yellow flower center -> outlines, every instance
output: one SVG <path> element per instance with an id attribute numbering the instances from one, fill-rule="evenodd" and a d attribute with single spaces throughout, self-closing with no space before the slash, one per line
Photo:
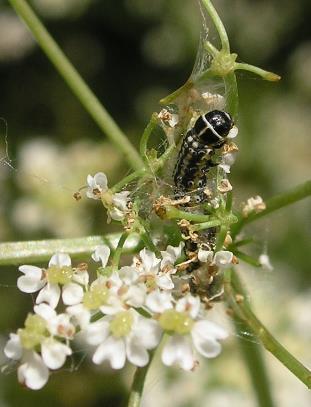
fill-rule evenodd
<path id="1" fill-rule="evenodd" d="M 55 284 L 59 284 L 64 285 L 70 283 L 73 275 L 73 271 L 72 267 L 68 266 L 61 266 L 63 267 L 55 266 L 51 266 L 47 271 L 47 279 L 49 283 Z"/>
<path id="2" fill-rule="evenodd" d="M 99 307 L 107 302 L 109 295 L 109 291 L 107 287 L 103 284 L 98 284 L 94 286 L 93 286 L 90 291 L 85 292 L 83 299 L 83 302 L 84 306 L 90 310 L 99 308 Z"/>
<path id="3" fill-rule="evenodd" d="M 190 318 L 186 312 L 180 312 L 170 309 L 172 310 L 167 310 L 160 316 L 159 321 L 160 326 L 167 332 L 170 333 L 174 332 L 181 335 L 185 335 L 191 332 L 194 321 Z"/>
<path id="4" fill-rule="evenodd" d="M 113 335 L 114 336 L 118 338 L 126 336 L 130 333 L 132 327 L 133 321 L 133 316 L 130 311 L 124 311 L 119 313 L 118 313 L 110 323 L 110 330 Z"/>
<path id="5" fill-rule="evenodd" d="M 18 329 L 18 334 L 20 338 L 22 346 L 26 349 L 32 349 L 41 343 L 44 338 L 45 338 L 47 333 L 46 328 L 46 322 L 41 316 L 29 314 L 25 322 L 25 329 Z"/>

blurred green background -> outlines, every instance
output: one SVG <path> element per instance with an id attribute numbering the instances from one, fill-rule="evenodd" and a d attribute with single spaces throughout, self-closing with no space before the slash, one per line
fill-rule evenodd
<path id="1" fill-rule="evenodd" d="M 105 233 L 108 229 L 105 212 L 94 202 L 74 201 L 72 194 L 85 183 L 86 175 L 106 171 L 111 185 L 129 172 L 121 155 L 106 139 L 63 82 L 6 1 L 0 0 L 0 118 L 0 240 L 7 241 L 60 237 L 74 237 Z M 241 61 L 257 65 L 281 75 L 282 81 L 276 84 L 268 83 L 245 73 L 239 74 L 240 108 L 238 124 L 240 132 L 237 141 L 240 151 L 231 176 L 237 209 L 248 197 L 260 194 L 264 199 L 307 180 L 310 176 L 311 82 L 311 39 L 310 32 L 311 4 L 309 0 L 215 0 L 214 4 L 226 25 L 234 52 L 238 53 Z M 192 70 L 201 26 L 196 0 L 32 0 L 32 4 L 52 34 L 102 102 L 132 141 L 138 145 L 140 135 L 152 112 L 159 109 L 158 100 L 185 82 Z M 307 364 L 311 365 L 309 347 L 311 336 L 310 232 L 311 228 L 310 204 L 305 201 L 277 213 L 247 231 L 256 237 L 257 244 L 247 252 L 256 255 L 267 252 L 274 267 L 273 273 L 250 269 L 240 264 L 252 288 L 252 296 L 261 317 L 286 346 Z M 146 386 L 145 406 L 210 406 L 214 407 L 255 406 L 249 382 L 241 361 L 233 334 L 220 358 L 207 364 L 207 373 L 183 374 L 175 370 L 166 371 L 158 365 L 153 368 Z M 83 349 L 78 349 L 71 365 L 52 376 L 46 388 L 37 393 L 18 386 L 14 369 L 7 367 L 0 377 L 0 406 L 108 406 L 125 406 L 132 368 L 120 374 L 92 366 Z M 0 277 L 1 302 L 0 313 L 1 344 L 5 344 L 7 336 L 21 325 L 32 304 L 32 299 L 16 290 L 17 268 L 2 267 Z M 269 355 L 267 360 L 278 406 L 310 406 L 311 400 L 308 391 Z M 0 355 L 1 364 L 6 365 L 5 357 Z M 215 40 L 215 34 L 211 30 L 210 39 Z"/>

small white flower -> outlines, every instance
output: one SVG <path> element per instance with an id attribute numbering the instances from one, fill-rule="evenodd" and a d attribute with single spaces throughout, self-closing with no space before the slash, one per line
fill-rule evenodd
<path id="1" fill-rule="evenodd" d="M 95 248 L 95 252 L 92 255 L 92 259 L 97 262 L 101 261 L 102 263 L 102 267 L 106 267 L 110 254 L 110 249 L 108 246 L 104 245 L 100 245 Z"/>
<path id="2" fill-rule="evenodd" d="M 101 199 L 101 194 L 107 191 L 108 189 L 108 183 L 106 175 L 102 172 L 99 172 L 94 175 L 94 177 L 90 175 L 87 176 L 87 181 L 88 187 L 86 193 L 87 197 L 96 200 Z"/>
<path id="3" fill-rule="evenodd" d="M 89 344 L 97 346 L 96 350 L 93 356 L 93 363 L 98 364 L 108 361 L 113 369 L 121 369 L 124 365 L 127 359 L 136 366 L 145 366 L 149 360 L 148 350 L 156 347 L 159 342 L 161 334 L 161 330 L 156 321 L 149 319 L 143 317 L 133 310 L 123 311 L 113 316 L 107 316 L 96 322 L 92 323 L 87 327 L 86 334 L 86 338 Z"/>
<path id="4" fill-rule="evenodd" d="M 173 268 L 169 271 L 171 272 L 161 271 L 161 260 L 156 257 L 154 253 L 144 248 L 139 254 L 141 262 L 138 261 L 136 265 L 140 275 L 145 281 L 149 289 L 153 289 L 158 287 L 164 290 L 171 290 L 174 288 L 174 284 L 171 278 L 171 274 L 175 272 Z M 166 260 L 168 260 L 167 265 L 175 257 L 174 250 L 176 249 L 177 255 L 179 250 L 180 249 L 171 247 L 172 249 L 171 253 L 165 252 Z"/>
<path id="5" fill-rule="evenodd" d="M 41 269 L 35 266 L 25 265 L 20 266 L 19 269 L 24 275 L 18 278 L 17 285 L 20 290 L 27 293 L 32 293 L 40 290 L 36 300 L 37 305 L 43 302 L 49 304 L 52 308 L 56 308 L 60 298 L 61 292 L 60 284 L 62 287 L 62 298 L 65 305 L 73 305 L 80 302 L 83 295 L 83 288 L 74 280 L 86 282 L 89 278 L 85 276 L 85 272 L 82 273 L 79 269 L 75 270 L 71 267 L 71 260 L 69 255 L 65 253 L 56 253 L 51 257 L 47 270 Z"/>
<path id="6" fill-rule="evenodd" d="M 121 191 L 123 192 L 113 194 L 112 197 L 112 204 L 113 206 L 108 209 L 108 214 L 112 220 L 120 221 L 123 220 L 125 216 L 128 211 L 128 207 L 127 206 L 129 199 L 128 195 L 130 194 L 130 191 Z"/>
<path id="7" fill-rule="evenodd" d="M 171 302 L 166 301 L 166 305 L 161 304 L 160 297 L 165 293 L 156 294 L 152 293 L 147 299 L 149 308 L 154 312 L 160 312 L 159 323 L 162 329 L 170 335 L 164 346 L 162 353 L 162 360 L 164 364 L 168 366 L 177 365 L 186 370 L 192 370 L 195 366 L 195 362 L 194 349 L 205 357 L 210 358 L 217 356 L 221 350 L 221 346 L 218 341 L 226 338 L 227 334 L 223 329 L 216 324 L 200 317 L 200 299 L 189 294 L 177 301 L 174 309 Z"/>
<path id="8" fill-rule="evenodd" d="M 174 265 L 178 258 L 180 258 L 182 254 L 184 246 L 184 241 L 180 242 L 179 246 L 175 247 L 170 245 L 168 246 L 167 247 L 165 251 L 161 251 L 162 258 L 161 265 L 161 269 L 168 265 Z"/>

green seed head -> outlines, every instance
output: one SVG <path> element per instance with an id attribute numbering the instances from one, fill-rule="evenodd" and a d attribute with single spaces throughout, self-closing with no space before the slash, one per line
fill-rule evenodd
<path id="1" fill-rule="evenodd" d="M 166 332 L 171 333 L 176 333 L 180 335 L 185 335 L 190 333 L 193 325 L 193 321 L 186 312 L 179 312 L 175 310 L 167 310 L 159 317 L 159 324 Z"/>
<path id="2" fill-rule="evenodd" d="M 126 336 L 130 333 L 132 327 L 133 321 L 133 316 L 130 311 L 124 311 L 119 313 L 118 313 L 110 323 L 110 330 L 113 335 L 114 336 L 118 338 Z"/>
<path id="3" fill-rule="evenodd" d="M 64 285 L 70 283 L 73 275 L 73 271 L 72 267 L 68 266 L 61 266 L 63 267 L 55 266 L 51 266 L 47 271 L 47 279 L 49 283 L 55 284 L 59 284 Z"/>

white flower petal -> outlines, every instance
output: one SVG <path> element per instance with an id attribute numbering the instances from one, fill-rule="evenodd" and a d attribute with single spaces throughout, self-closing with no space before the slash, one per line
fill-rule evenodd
<path id="1" fill-rule="evenodd" d="M 142 261 L 143 267 L 146 273 L 156 274 L 159 268 L 159 267 L 161 260 L 156 257 L 154 252 L 152 252 L 144 248 L 145 249 L 141 250 L 139 254 Z"/>
<path id="2" fill-rule="evenodd" d="M 66 253 L 55 253 L 51 258 L 49 262 L 49 267 L 54 266 L 62 267 L 65 266 L 71 267 L 71 260 L 70 256 Z"/>
<path id="3" fill-rule="evenodd" d="M 119 193 L 115 193 L 112 197 L 112 201 L 114 206 L 118 208 L 119 210 L 124 212 L 125 211 L 127 210 L 128 195 L 130 194 L 130 191 L 123 191 Z"/>
<path id="4" fill-rule="evenodd" d="M 146 366 L 149 360 L 149 355 L 147 351 L 139 342 L 139 341 L 134 340 L 137 338 L 130 338 L 127 340 L 126 347 L 126 352 L 128 360 L 134 365 L 137 366 L 141 367 Z"/>
<path id="5" fill-rule="evenodd" d="M 40 356 L 34 352 L 29 352 L 25 361 L 18 369 L 18 378 L 19 382 L 34 390 L 40 389 L 47 383 L 49 376 L 49 370 L 43 362 Z"/>
<path id="6" fill-rule="evenodd" d="M 163 259 L 161 262 L 161 267 L 162 269 L 165 265 L 170 264 L 174 265 L 176 261 L 180 256 L 181 258 L 182 251 L 184 246 L 184 242 L 182 242 L 178 245 L 180 246 L 175 247 L 170 245 L 168 246 L 167 247 L 166 251 L 161 251 L 161 254 Z"/>
<path id="7" fill-rule="evenodd" d="M 17 269 L 26 275 L 26 276 L 31 277 L 35 280 L 41 280 L 42 276 L 42 269 L 36 266 L 28 265 L 23 265 L 21 266 Z"/>
<path id="8" fill-rule="evenodd" d="M 34 312 L 39 315 L 44 319 L 47 321 L 48 321 L 56 317 L 56 312 L 54 308 L 53 308 L 49 305 L 45 303 L 40 303 L 39 305 L 35 305 L 34 308 Z"/>
<path id="9" fill-rule="evenodd" d="M 58 341 L 51 338 L 48 338 L 42 342 L 41 346 L 41 350 L 42 358 L 46 366 L 53 370 L 60 368 L 65 363 L 67 356 L 72 354 L 72 351 L 70 347 Z"/>
<path id="10" fill-rule="evenodd" d="M 102 319 L 88 325 L 86 329 L 86 332 L 85 337 L 87 342 L 91 345 L 98 345 L 104 341 L 105 341 L 109 334 L 109 322 L 106 320 Z"/>
<path id="11" fill-rule="evenodd" d="M 174 284 L 169 274 L 164 274 L 156 276 L 156 282 L 158 287 L 164 290 L 171 290 L 174 288 Z"/>
<path id="12" fill-rule="evenodd" d="M 147 349 L 151 349 L 155 348 L 158 344 L 161 338 L 162 330 L 159 325 L 155 320 L 145 318 L 139 315 L 137 317 L 137 321 L 133 328 L 131 335 L 137 341 L 144 347 Z"/>
<path id="13" fill-rule="evenodd" d="M 97 262 L 101 261 L 102 263 L 102 267 L 105 267 L 107 264 L 110 254 L 110 249 L 108 246 L 104 245 L 100 245 L 95 248 L 95 252 L 92 255 L 92 259 Z"/>
<path id="14" fill-rule="evenodd" d="M 91 316 L 91 312 L 81 304 L 77 304 L 66 308 L 66 312 L 71 316 L 73 317 L 73 321 L 74 323 L 79 325 L 81 329 L 85 329 L 89 324 Z"/>
<path id="15" fill-rule="evenodd" d="M 146 289 L 145 285 L 139 284 L 141 285 L 134 285 L 130 286 L 127 292 L 124 297 L 124 302 L 125 300 L 126 304 L 136 308 L 142 307 L 145 301 L 146 293 Z"/>
<path id="16" fill-rule="evenodd" d="M 130 285 L 137 281 L 139 277 L 139 275 L 137 269 L 134 267 L 128 266 L 124 266 L 123 268 L 122 266 L 118 273 L 121 279 L 126 285 Z"/>
<path id="17" fill-rule="evenodd" d="M 122 339 L 117 339 L 111 336 L 107 340 L 98 347 L 94 354 L 92 359 L 95 364 L 100 364 L 106 360 L 110 362 L 111 367 L 114 369 L 119 369 L 123 368 L 126 360 L 126 353 L 125 344 Z"/>
<path id="18" fill-rule="evenodd" d="M 95 174 L 93 179 L 95 187 L 99 187 L 104 191 L 108 189 L 108 183 L 106 174 L 102 172 L 99 172 Z"/>
<path id="19" fill-rule="evenodd" d="M 190 294 L 189 294 L 177 301 L 176 308 L 177 312 L 188 312 L 191 318 L 195 319 L 197 316 L 199 312 L 200 308 L 200 298 L 197 296 L 195 297 Z"/>
<path id="20" fill-rule="evenodd" d="M 86 286 L 89 282 L 89 275 L 87 271 L 85 270 L 83 271 L 77 270 L 74 274 L 72 278 L 72 282 L 73 281 L 84 286 Z"/>
<path id="21" fill-rule="evenodd" d="M 172 301 L 172 297 L 170 293 L 168 292 L 160 292 L 159 290 L 155 290 L 148 295 L 146 299 L 146 306 L 153 312 L 157 313 L 161 313 L 168 309 L 169 309 L 173 308 Z"/>
<path id="22" fill-rule="evenodd" d="M 41 268 L 35 266 L 27 265 L 23 265 L 19 267 L 19 271 L 24 272 L 24 276 L 19 277 L 17 281 L 17 285 L 18 287 L 22 292 L 31 293 L 35 292 L 41 289 L 46 283 L 46 282 L 43 278 L 42 280 L 42 275 L 43 273 Z"/>
<path id="23" fill-rule="evenodd" d="M 84 292 L 82 287 L 80 285 L 73 283 L 69 283 L 65 285 L 64 286 L 62 290 L 62 299 L 65 305 L 75 305 L 81 302 L 82 301 Z"/>
<path id="24" fill-rule="evenodd" d="M 33 293 L 39 290 L 46 284 L 46 280 L 38 280 L 31 277 L 26 276 L 22 276 L 18 278 L 17 283 L 17 287 L 18 287 L 20 291 L 27 293 Z"/>
<path id="25" fill-rule="evenodd" d="M 20 360 L 22 356 L 23 352 L 22 346 L 21 344 L 19 335 L 12 333 L 11 332 L 10 337 L 10 338 L 7 342 L 4 348 L 4 352 L 7 358 L 9 358 L 15 360 Z"/>
<path id="26" fill-rule="evenodd" d="M 191 370 L 194 366 L 194 358 L 192 350 L 191 345 L 187 337 L 178 335 L 173 335 L 175 336 L 170 337 L 164 346 L 162 353 L 162 361 L 165 365 L 169 366 L 176 365 L 180 366 L 183 370 Z"/>
<path id="27" fill-rule="evenodd" d="M 56 308 L 58 304 L 61 292 L 59 286 L 56 284 L 47 284 L 39 293 L 36 299 L 36 303 L 39 304 L 43 302 L 45 302 L 49 304 L 52 308 Z"/>
<path id="28" fill-rule="evenodd" d="M 194 345 L 198 352 L 204 356 L 208 358 L 212 358 L 218 356 L 221 351 L 221 345 L 217 340 L 225 339 L 228 335 L 226 331 L 215 323 L 206 320 L 202 320 L 196 322 L 191 332 L 192 337 Z"/>
<path id="29" fill-rule="evenodd" d="M 214 337 L 217 340 L 223 340 L 227 338 L 228 334 L 226 330 L 215 323 L 211 321 L 205 320 L 198 320 L 200 321 L 196 321 L 193 327 L 192 332 L 193 332 L 197 335 L 199 335 L 204 338 Z"/>

